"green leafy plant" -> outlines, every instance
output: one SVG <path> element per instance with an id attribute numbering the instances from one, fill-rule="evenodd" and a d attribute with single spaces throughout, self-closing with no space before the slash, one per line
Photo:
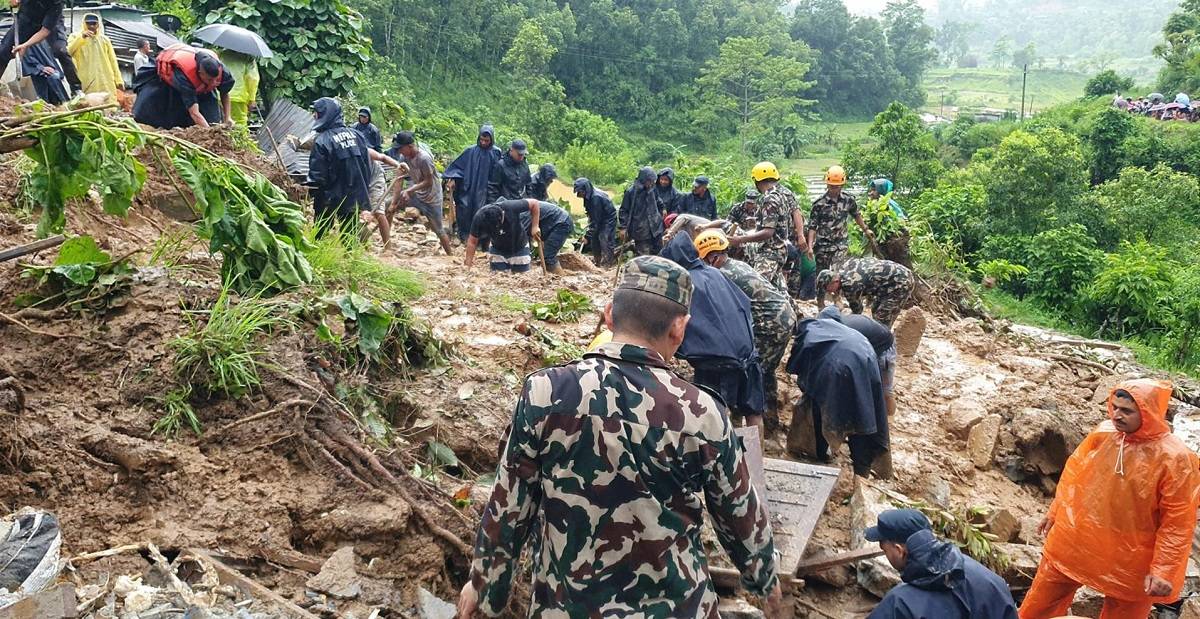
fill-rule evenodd
<path id="1" fill-rule="evenodd" d="M 998 538 L 993 534 L 984 531 L 982 525 L 977 523 L 991 511 L 985 507 L 971 507 L 952 512 L 919 500 L 907 503 L 901 502 L 899 506 L 920 511 L 929 519 L 934 532 L 956 544 L 968 555 L 994 570 L 1002 570 L 1008 566 L 1010 559 L 996 544 Z"/>
<path id="2" fill-rule="evenodd" d="M 594 307 L 590 298 L 583 294 L 575 293 L 565 289 L 559 289 L 553 302 L 545 303 L 534 303 L 531 308 L 533 316 L 540 320 L 555 323 L 577 323 L 581 317 L 593 311 Z"/>
<path id="3" fill-rule="evenodd" d="M 980 263 L 976 269 L 985 276 L 993 279 L 998 283 L 1004 283 L 1019 277 L 1024 277 L 1029 273 L 1028 269 L 1021 265 L 1012 263 L 1007 260 L 1001 259 L 997 259 Z"/>
<path id="4" fill-rule="evenodd" d="M 1164 301 L 1174 284 L 1172 274 L 1177 268 L 1167 257 L 1167 250 L 1152 246 L 1143 241 L 1135 244 L 1123 242 L 1120 253 L 1105 255 L 1103 265 L 1092 284 L 1087 290 L 1088 297 L 1096 304 L 1104 318 L 1104 325 L 1114 326 L 1122 334 L 1127 331 L 1143 331 L 1160 326 L 1163 318 Z"/>
<path id="5" fill-rule="evenodd" d="M 335 234 L 329 234 L 317 239 L 313 229 L 309 234 L 307 256 L 313 270 L 315 284 L 329 290 L 353 290 L 365 296 L 391 302 L 409 301 L 419 297 L 425 292 L 425 281 L 420 274 L 383 263 L 368 251 L 367 247 L 357 239 Z"/>
<path id="6" fill-rule="evenodd" d="M 200 422 L 189 400 L 192 393 L 192 386 L 189 384 L 169 392 L 161 398 L 157 398 L 162 404 L 165 412 L 163 417 L 156 421 L 151 430 L 151 434 L 161 434 L 169 438 L 176 437 L 185 423 L 197 436 L 202 434 Z"/>
<path id="7" fill-rule="evenodd" d="M 324 315 L 318 321 L 317 334 L 319 339 L 335 344 L 347 351 L 355 351 L 369 362 L 386 365 L 404 375 L 418 368 L 434 368 L 448 365 L 453 350 L 448 343 L 436 335 L 428 323 L 418 318 L 402 303 L 376 300 L 354 292 L 323 298 L 325 310 L 341 316 L 351 339 L 344 339 L 335 335 L 325 322 Z"/>
<path id="8" fill-rule="evenodd" d="M 259 340 L 261 336 L 277 331 L 290 325 L 290 320 L 282 313 L 280 304 L 257 298 L 250 298 L 234 303 L 231 290 L 225 287 L 210 310 L 190 312 L 186 315 L 191 327 L 188 333 L 168 343 L 167 347 L 175 353 L 174 368 L 177 376 L 187 384 L 202 387 L 210 394 L 222 394 L 226 397 L 238 398 L 262 384 L 258 370 L 266 365 L 265 348 Z M 195 316 L 204 316 L 203 321 Z"/>
<path id="9" fill-rule="evenodd" d="M 66 306 L 75 311 L 102 311 L 119 304 L 133 283 L 136 270 L 126 257 L 115 259 L 99 248 L 91 236 L 80 236 L 67 240 L 62 246 L 54 263 L 49 266 L 28 266 L 21 277 L 38 277 L 37 293 L 22 296 L 17 299 L 18 304 L 36 306 L 54 303 L 60 306 Z"/>
<path id="10" fill-rule="evenodd" d="M 1035 235 L 1028 246 L 1028 265 L 1029 273 L 1026 279 L 1031 296 L 1045 307 L 1068 312 L 1080 308 L 1082 291 L 1091 280 L 1103 257 L 1084 227 L 1076 223 L 1067 227 L 1049 230 Z"/>

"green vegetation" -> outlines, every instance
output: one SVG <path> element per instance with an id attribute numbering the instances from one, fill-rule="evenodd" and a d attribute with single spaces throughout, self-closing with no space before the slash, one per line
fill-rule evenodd
<path id="1" fill-rule="evenodd" d="M 259 338 L 290 326 L 290 321 L 284 316 L 278 303 L 256 298 L 247 298 L 235 303 L 231 289 L 225 287 L 211 309 L 189 312 L 188 317 L 190 328 L 188 333 L 168 343 L 168 348 L 174 352 L 174 368 L 177 376 L 185 386 L 198 387 L 210 395 L 238 398 L 262 384 L 258 370 L 266 364 L 266 350 Z"/>
<path id="2" fill-rule="evenodd" d="M 318 239 L 314 230 L 309 230 L 307 238 L 308 250 L 305 254 L 312 267 L 314 286 L 329 290 L 346 290 L 356 292 L 365 296 L 389 302 L 406 302 L 420 297 L 425 289 L 425 282 L 419 274 L 383 263 L 369 252 L 368 248 L 356 239 L 330 233 Z"/>
<path id="3" fill-rule="evenodd" d="M 120 299 L 127 295 L 134 280 L 135 270 L 127 257 L 115 259 L 99 248 L 91 236 L 79 236 L 64 242 L 54 263 L 46 267 L 30 266 L 22 273 L 22 277 L 33 277 L 38 279 L 36 292 L 21 296 L 16 301 L 17 305 L 34 306 L 51 305 L 67 307 L 74 311 L 90 311 L 102 313 L 110 307 L 120 304 Z"/>
<path id="4" fill-rule="evenodd" d="M 576 323 L 585 315 L 593 311 L 594 307 L 591 299 L 585 295 L 572 292 L 566 289 L 559 289 L 553 302 L 545 303 L 536 303 L 531 306 L 533 316 L 539 320 L 555 323 Z"/>
<path id="5" fill-rule="evenodd" d="M 1022 76 L 1020 68 L 934 68 L 927 71 L 922 86 L 929 94 L 926 108 L 935 113 L 945 111 L 943 107 L 956 106 L 969 109 L 979 109 L 983 108 L 1020 111 Z M 1027 109 L 1040 109 L 1077 100 L 1083 91 L 1087 78 L 1085 74 L 1072 70 L 1030 67 L 1026 80 Z"/>
<path id="6" fill-rule="evenodd" d="M 156 421 L 151 430 L 151 434 L 161 434 L 168 438 L 176 437 L 185 423 L 197 436 L 202 434 L 201 424 L 189 400 L 192 393 L 192 388 L 190 384 L 168 392 L 163 398 L 153 398 L 162 404 L 165 415 Z"/>

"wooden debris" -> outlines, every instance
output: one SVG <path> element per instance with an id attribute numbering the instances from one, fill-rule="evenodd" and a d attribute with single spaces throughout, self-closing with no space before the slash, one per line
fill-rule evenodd
<path id="1" fill-rule="evenodd" d="M 803 560 L 797 565 L 796 574 L 801 575 L 809 574 L 842 565 L 876 557 L 883 554 L 882 548 L 874 546 L 839 553 L 832 555 Z"/>
<path id="2" fill-rule="evenodd" d="M 76 596 L 74 586 L 69 583 L 61 583 L 55 587 L 26 597 L 10 605 L 0 608 L 0 619 L 64 619 L 76 617 Z"/>
<path id="3" fill-rule="evenodd" d="M 56 235 L 51 237 L 6 250 L 0 251 L 0 262 L 6 261 L 26 255 L 35 252 L 62 244 L 66 240 L 64 235 Z"/>
<path id="4" fill-rule="evenodd" d="M 283 614 L 292 619 L 319 619 L 318 616 L 296 605 L 262 585 L 255 582 L 234 569 L 225 565 L 209 552 L 201 549 L 188 549 L 191 554 L 202 559 L 215 569 L 221 583 L 226 585 L 233 586 L 249 597 L 253 597 L 265 603 L 275 605 Z"/>

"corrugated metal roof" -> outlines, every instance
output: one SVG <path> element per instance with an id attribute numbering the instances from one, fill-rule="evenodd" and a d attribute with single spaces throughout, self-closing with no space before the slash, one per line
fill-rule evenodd
<path id="1" fill-rule="evenodd" d="M 278 99 L 271 106 L 262 128 L 257 134 L 256 141 L 259 148 L 269 157 L 275 158 L 275 148 L 284 142 L 289 135 L 298 138 L 302 143 L 307 141 L 312 133 L 314 122 L 311 112 L 296 105 L 285 99 Z M 308 152 L 298 152 L 293 148 L 285 145 L 279 148 L 279 153 L 289 174 L 294 177 L 306 178 L 308 170 Z M 271 143 L 274 137 L 275 144 Z"/>
<path id="2" fill-rule="evenodd" d="M 147 39 L 161 48 L 182 42 L 173 35 L 159 28 L 152 23 L 117 19 L 112 19 L 104 17 L 105 33 L 110 39 L 119 57 L 126 51 L 131 60 L 140 39 Z"/>

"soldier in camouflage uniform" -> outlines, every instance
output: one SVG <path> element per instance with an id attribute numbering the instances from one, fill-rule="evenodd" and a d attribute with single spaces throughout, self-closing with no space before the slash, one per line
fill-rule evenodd
<path id="1" fill-rule="evenodd" d="M 867 227 L 854 197 L 843 191 L 846 178 L 845 171 L 839 166 L 830 166 L 825 177 L 827 192 L 813 202 L 810 210 L 807 238 L 810 255 L 815 259 L 817 272 L 829 269 L 835 269 L 847 259 L 849 241 L 847 219 L 852 216 L 870 244 L 874 245 L 874 233 Z"/>
<path id="2" fill-rule="evenodd" d="M 706 507 L 720 542 L 740 571 L 744 588 L 767 598 L 773 609 L 780 603 L 773 538 L 764 500 L 756 491 L 724 407 L 717 398 L 671 373 L 667 364 L 684 337 L 693 287 L 689 272 L 662 257 L 637 257 L 626 265 L 613 299 L 603 311 L 614 338 L 577 361 L 535 372 L 524 383 L 489 501 L 484 509 L 469 581 L 459 597 L 460 616 L 499 616 L 505 608 L 522 549 L 534 526 L 539 528 L 533 559 L 531 617 L 700 617 L 717 619 L 717 601 L 699 532 Z"/>
<path id="3" fill-rule="evenodd" d="M 863 297 L 869 297 L 873 300 L 871 308 L 872 317 L 890 328 L 914 289 L 915 279 L 912 271 L 902 265 L 891 261 L 870 258 L 848 259 L 837 271 L 825 270 L 819 273 L 816 281 L 818 306 L 824 306 L 824 293 L 840 293 L 845 298 L 853 313 L 860 314 L 863 310 Z"/>
<path id="4" fill-rule="evenodd" d="M 726 236 L 720 231 L 712 230 L 701 233 L 695 240 L 696 247 L 702 259 L 711 266 L 718 269 L 749 297 L 752 317 L 755 347 L 759 353 L 764 379 L 764 386 L 767 408 L 764 414 L 764 422 L 767 430 L 771 432 L 780 428 L 778 412 L 778 390 L 776 371 L 791 342 L 796 316 L 788 295 L 773 286 L 754 269 L 747 264 L 730 258 L 728 254 L 729 244 Z"/>
<path id="5" fill-rule="evenodd" d="M 804 230 L 804 218 L 791 191 L 779 183 L 779 174 L 773 163 L 761 162 L 752 169 L 752 176 L 761 195 L 758 206 L 759 218 L 757 231 L 728 239 L 732 245 L 739 246 L 748 243 L 759 243 L 752 265 L 767 280 L 781 290 L 787 290 L 783 267 L 788 257 L 787 244 L 790 239 L 797 238 L 797 230 Z M 808 250 L 803 241 L 799 240 L 802 252 Z"/>
<path id="6" fill-rule="evenodd" d="M 749 189 L 745 192 L 744 201 L 734 205 L 725 219 L 729 225 L 725 230 L 728 237 L 757 228 L 757 201 L 759 194 L 756 189 Z M 732 246 L 728 254 L 733 258 L 749 262 L 754 245 Z"/>

